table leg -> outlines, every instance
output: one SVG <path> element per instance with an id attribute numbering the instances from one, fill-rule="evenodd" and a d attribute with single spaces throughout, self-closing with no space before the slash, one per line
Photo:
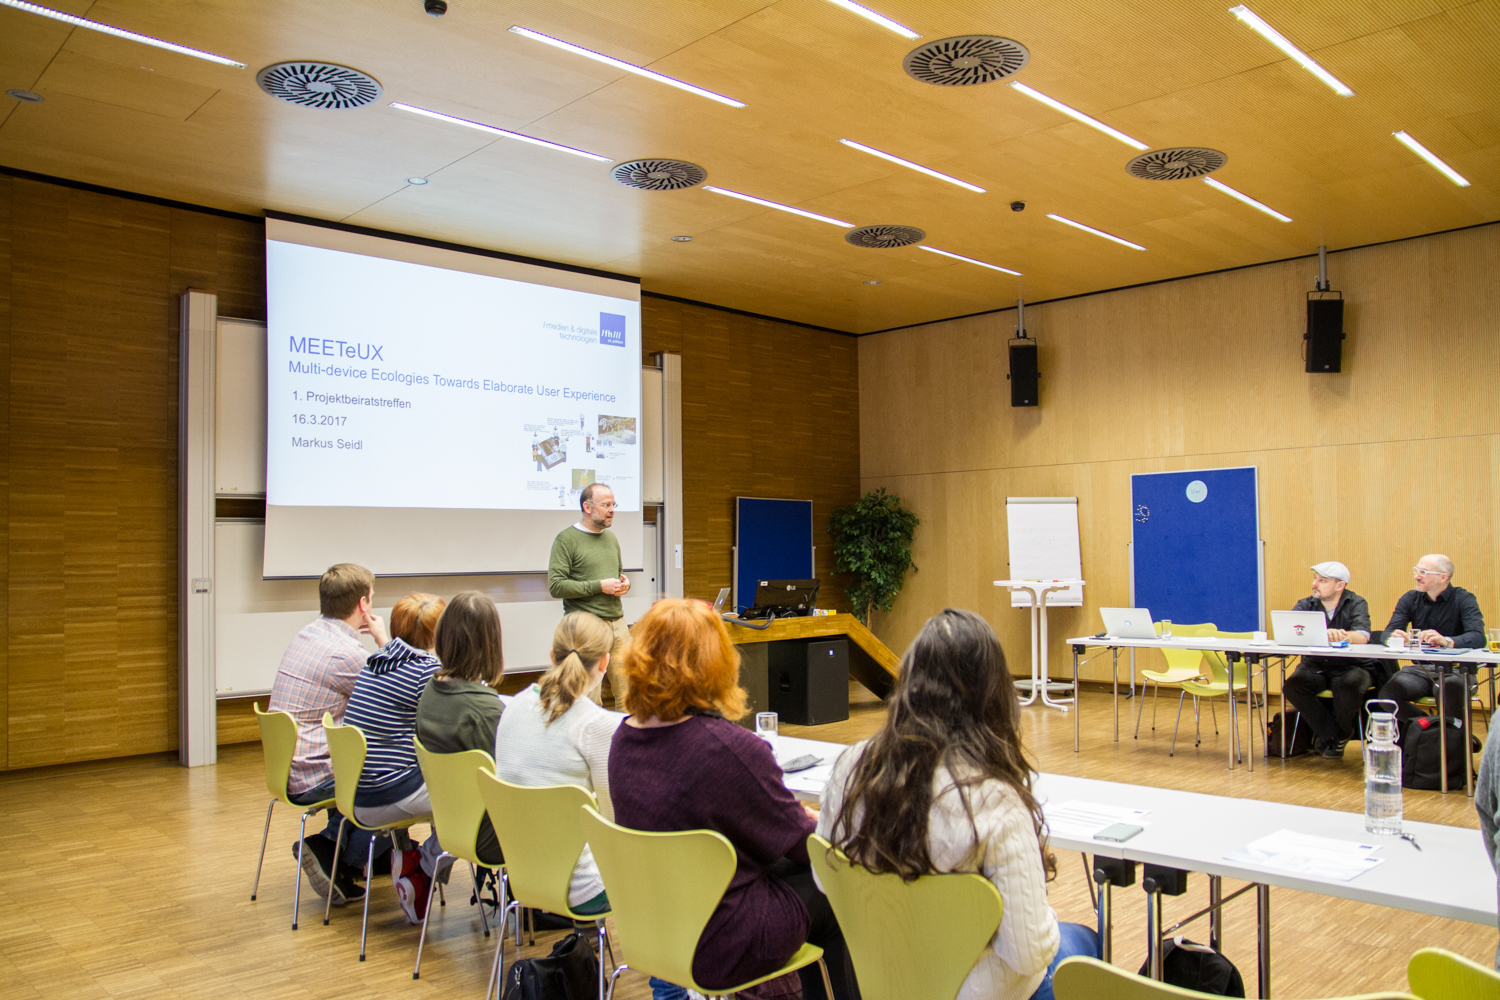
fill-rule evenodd
<path id="1" fill-rule="evenodd" d="M 1270 885 L 1258 884 L 1257 889 L 1258 955 L 1258 997 L 1267 1000 L 1270 995 L 1271 981 L 1270 972 L 1271 958 L 1270 935 Z"/>
<path id="2" fill-rule="evenodd" d="M 1283 656 L 1280 661 L 1281 696 L 1282 710 L 1281 716 L 1283 721 L 1280 740 L 1281 744 L 1281 758 L 1285 760 L 1287 752 L 1287 706 L 1285 693 L 1286 673 L 1286 657 Z"/>
<path id="3" fill-rule="evenodd" d="M 1146 892 L 1147 906 L 1147 961 L 1149 978 L 1158 981 L 1162 981 L 1161 930 L 1162 926 L 1162 894 L 1158 891 Z"/>
<path id="4" fill-rule="evenodd" d="M 1248 772 L 1253 772 L 1253 748 L 1251 744 L 1255 711 L 1253 703 L 1254 687 L 1254 672 L 1256 664 L 1256 657 L 1249 655 L 1245 656 L 1247 688 L 1246 739 L 1241 745 Z M 1236 740 L 1239 733 L 1236 729 Z M 1231 667 L 1231 677 L 1234 672 Z"/>
<path id="5" fill-rule="evenodd" d="M 1466 793 L 1471 799 L 1474 795 L 1471 745 L 1472 717 L 1472 701 L 1467 688 L 1467 673 L 1460 667 L 1460 674 L 1464 679 L 1463 748 L 1465 764 L 1466 784 Z"/>
<path id="6" fill-rule="evenodd" d="M 1112 962 L 1112 884 L 1107 880 L 1098 886 L 1097 903 L 1096 926 L 1100 947 L 1100 959 L 1107 963 Z"/>
<path id="7" fill-rule="evenodd" d="M 1227 674 L 1231 737 L 1229 741 L 1229 767 L 1232 772 L 1236 765 L 1236 745 L 1238 737 L 1237 704 L 1235 698 L 1235 667 L 1237 660 L 1237 654 L 1231 652 L 1226 654 L 1228 669 Z"/>
<path id="8" fill-rule="evenodd" d="M 1445 682 L 1447 674 L 1447 665 L 1439 663 L 1437 668 L 1438 680 L 1437 678 L 1439 718 L 1439 728 L 1442 735 L 1439 740 L 1441 783 L 1441 791 L 1446 794 L 1449 790 L 1448 781 L 1446 725 Z"/>
<path id="9" fill-rule="evenodd" d="M 1032 593 L 1030 610 L 1031 640 L 1031 689 L 1027 697 L 1020 701 L 1021 706 L 1028 706 L 1036 700 L 1038 693 L 1038 613 L 1035 594 Z"/>
<path id="10" fill-rule="evenodd" d="M 1073 683 L 1075 694 L 1075 709 L 1080 706 L 1076 698 L 1079 687 L 1078 658 L 1083 647 L 1072 646 Z M 1079 742 L 1080 736 L 1079 727 L 1080 723 L 1079 719 L 1080 711 L 1074 711 L 1075 734 L 1074 747 L 1075 753 L 1079 753 Z"/>
<path id="11" fill-rule="evenodd" d="M 1040 679 L 1043 704 L 1064 711 L 1068 711 L 1066 701 L 1052 698 L 1048 689 L 1050 678 L 1049 647 L 1049 631 L 1045 600 L 1050 590 L 1044 590 L 1039 593 L 1041 604 L 1039 612 L 1040 650 Z M 1076 682 L 1073 689 L 1073 704 L 1077 703 L 1078 688 Z"/>
<path id="12" fill-rule="evenodd" d="M 1218 951 L 1222 951 L 1221 939 L 1222 927 L 1222 877 L 1215 875 L 1209 875 L 1209 903 L 1212 908 L 1209 915 L 1210 925 L 1210 934 L 1209 946 Z"/>
<path id="13" fill-rule="evenodd" d="M 1119 695 L 1118 686 L 1118 657 L 1119 647 L 1112 647 L 1112 675 L 1114 718 L 1114 739 L 1117 744 L 1119 739 L 1118 699 Z M 1074 700 L 1076 708 L 1078 698 L 1078 692 L 1075 685 Z"/>

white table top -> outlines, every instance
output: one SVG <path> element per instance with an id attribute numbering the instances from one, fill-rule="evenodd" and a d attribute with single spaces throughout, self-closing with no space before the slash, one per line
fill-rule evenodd
<path id="1" fill-rule="evenodd" d="M 1424 650 L 1419 654 L 1405 649 L 1393 650 L 1383 645 L 1371 644 L 1351 645 L 1343 648 L 1282 645 L 1273 642 L 1259 643 L 1243 639 L 1215 637 L 1181 637 L 1146 639 L 1088 636 L 1067 639 L 1067 643 L 1072 646 L 1201 650 L 1222 650 L 1267 657 L 1308 656 L 1398 660 L 1418 660 L 1425 663 L 1453 662 L 1474 665 L 1500 665 L 1500 653 L 1494 653 L 1482 648 L 1448 651 Z"/>

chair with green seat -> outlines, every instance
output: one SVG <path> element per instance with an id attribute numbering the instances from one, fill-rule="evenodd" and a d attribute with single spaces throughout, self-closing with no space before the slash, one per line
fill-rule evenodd
<path id="1" fill-rule="evenodd" d="M 442 851 L 439 860 L 449 856 L 469 863 L 484 937 L 491 935 L 480 892 L 479 868 L 494 870 L 504 867 L 483 862 L 477 855 L 477 841 L 486 806 L 475 784 L 475 775 L 494 768 L 493 756 L 485 751 L 476 749 L 447 754 L 430 752 L 415 735 L 413 741 L 432 810 L 433 830 L 438 833 Z M 413 978 L 418 980 L 426 932 L 432 909 L 432 899 L 439 886 L 439 878 L 430 879 L 427 905 L 423 919 Z M 503 913 L 504 901 L 502 888 L 501 907 Z"/>
<path id="2" fill-rule="evenodd" d="M 325 713 L 323 718 L 335 780 L 336 804 L 342 816 L 333 862 L 333 871 L 337 871 L 343 842 L 345 825 L 349 824 L 372 834 L 390 834 L 416 824 L 431 821 L 431 817 L 406 818 L 394 823 L 372 826 L 361 823 L 355 818 L 354 796 L 368 751 L 367 739 L 357 726 L 336 724 L 330 713 Z M 360 945 L 360 961 L 365 961 L 368 924 L 370 889 L 373 867 L 375 838 L 372 837 L 364 868 L 366 887 Z M 324 925 L 329 923 L 329 907 L 325 906 Z"/>
<path id="3" fill-rule="evenodd" d="M 1196 650 L 1163 648 L 1161 652 L 1169 668 L 1164 671 L 1141 670 L 1143 678 L 1157 686 L 1153 703 L 1153 717 L 1152 730 L 1155 730 L 1157 704 L 1159 700 L 1160 686 L 1164 684 L 1179 685 L 1184 681 L 1200 677 L 1203 652 Z M 1196 637 L 1216 634 L 1216 626 L 1211 623 L 1198 624 L 1173 624 L 1173 636 Z M 1144 705 L 1144 688 L 1143 684 L 1142 699 L 1138 706 L 1135 734 L 1137 739 Z M 1161 630 L 1161 622 L 1155 622 L 1154 627 L 1159 636 Z"/>
<path id="4" fill-rule="evenodd" d="M 598 808 L 596 795 L 577 785 L 522 787 L 498 778 L 492 770 L 481 770 L 476 777 L 478 790 L 506 853 L 507 890 L 511 900 L 499 924 L 504 927 L 510 911 L 531 908 L 595 924 L 599 961 L 598 1000 L 605 996 L 604 958 L 611 950 L 604 920 L 614 915 L 608 910 L 584 914 L 571 909 L 568 898 L 573 872 L 587 844 L 579 817 L 582 807 Z M 505 934 L 501 933 L 490 972 L 496 995 L 503 991 Z"/>
<path id="5" fill-rule="evenodd" d="M 711 997 L 732 994 L 817 963 L 829 998 L 833 993 L 821 947 L 805 942 L 784 966 L 756 979 L 727 988 L 712 989 L 696 983 L 691 971 L 698 942 L 736 870 L 736 851 L 727 838 L 715 831 L 649 832 L 628 829 L 602 817 L 591 805 L 581 809 L 584 840 L 588 842 L 607 889 L 617 933 L 631 964 L 619 964 L 610 979 L 606 1000 L 612 1000 L 617 978 L 630 968 Z"/>
<path id="6" fill-rule="evenodd" d="M 1435 948 L 1423 948 L 1414 953 L 1408 964 L 1408 978 L 1411 991 L 1423 1000 L 1500 1000 L 1500 973 L 1446 950 Z"/>
<path id="7" fill-rule="evenodd" d="M 272 797 L 269 803 L 259 860 L 250 899 L 256 900 L 274 805 L 279 801 L 292 808 L 303 810 L 297 848 L 297 868 L 294 886 L 294 905 L 292 929 L 297 930 L 300 904 L 301 866 L 308 817 L 335 804 L 334 798 L 300 805 L 291 801 L 287 791 L 298 735 L 295 719 L 285 711 L 262 711 L 257 701 L 254 708 L 261 735 L 267 789 Z"/>
<path id="8" fill-rule="evenodd" d="M 1211 995 L 1149 979 L 1091 957 L 1076 956 L 1065 959 L 1058 967 L 1053 980 L 1055 1000 L 1205 1000 Z M 1392 990 L 1342 997 L 1335 1000 L 1419 1000 L 1411 994 Z"/>
<path id="9" fill-rule="evenodd" d="M 1174 730 L 1172 748 L 1174 752 L 1183 702 L 1188 695 L 1194 697 L 1195 726 L 1196 734 L 1195 746 L 1201 746 L 1201 724 L 1199 720 L 1200 699 L 1208 699 L 1216 736 L 1218 732 L 1214 699 L 1229 696 L 1230 663 L 1222 651 L 1208 650 L 1203 652 L 1203 661 L 1208 667 L 1208 677 L 1196 677 L 1182 682 L 1177 721 Z M 1248 690 L 1249 665 L 1242 658 L 1234 663 L 1233 672 L 1235 690 Z M 1200 635 L 1221 638 L 1250 638 L 1252 633 L 1226 632 L 1215 629 Z M 1232 748 L 1237 759 L 1241 756 L 1238 730 L 1231 734 Z M 1247 694 L 1247 707 L 1251 704 Z"/>
<path id="10" fill-rule="evenodd" d="M 864 1000 L 909 1000 L 914 997 L 953 1000 L 999 927 L 1004 906 L 998 891 L 990 881 L 978 874 L 934 874 L 907 882 L 894 873 L 875 873 L 853 863 L 821 836 L 812 833 L 806 842 L 812 867 L 826 893 L 849 950 Z"/>

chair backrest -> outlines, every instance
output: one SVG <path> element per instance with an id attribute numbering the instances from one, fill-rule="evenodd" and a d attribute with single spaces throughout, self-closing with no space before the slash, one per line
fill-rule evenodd
<path id="1" fill-rule="evenodd" d="M 1090 957 L 1070 957 L 1059 964 L 1053 983 L 1056 1000 L 1169 1000 L 1206 1000 L 1207 994 L 1151 980 Z M 1398 991 L 1383 991 L 1342 998 L 1338 1000 L 1416 1000 L 1409 994 Z"/>
<path id="2" fill-rule="evenodd" d="M 475 782 L 504 851 L 511 893 L 525 905 L 558 914 L 569 913 L 568 896 L 572 874 L 586 843 L 580 818 L 582 806 L 597 807 L 597 799 L 590 791 L 574 785 L 537 787 L 518 786 L 497 777 L 490 769 L 478 771 Z"/>
<path id="3" fill-rule="evenodd" d="M 707 992 L 692 979 L 692 961 L 699 939 L 736 870 L 736 854 L 730 842 L 716 831 L 650 832 L 631 830 L 607 820 L 589 805 L 581 809 L 583 835 L 590 845 L 607 890 L 619 939 L 633 969 L 687 988 Z"/>
<path id="4" fill-rule="evenodd" d="M 811 863 L 827 895 L 849 950 L 864 1000 L 909 1000 L 913 997 L 952 1000 L 999 928 L 1003 905 L 997 888 L 979 874 L 934 874 L 905 883 L 898 874 L 877 874 L 851 862 L 820 835 L 812 834 L 806 842 Z"/>
<path id="5" fill-rule="evenodd" d="M 445 851 L 472 864 L 483 864 L 477 856 L 476 843 L 485 807 L 474 777 L 485 769 L 493 769 L 494 761 L 490 753 L 477 749 L 448 754 L 429 752 L 415 735 L 413 739 L 422 775 L 427 787 L 434 828 Z"/>
<path id="6" fill-rule="evenodd" d="M 267 790 L 275 798 L 288 804 L 287 791 L 290 770 L 293 762 L 298 734 L 296 721 L 289 713 L 282 711 L 262 711 L 257 701 L 254 708 L 261 736 Z"/>
<path id="7" fill-rule="evenodd" d="M 1181 649 L 1161 649 L 1163 656 L 1170 669 L 1198 669 L 1204 655 L 1201 651 Z M 1192 624 L 1173 623 L 1173 635 L 1184 637 L 1200 637 L 1214 635 L 1217 627 L 1212 623 Z M 1153 622 L 1156 633 L 1160 636 L 1161 622 Z"/>
<path id="8" fill-rule="evenodd" d="M 1409 961 L 1408 976 L 1411 991 L 1425 1000 L 1496 1000 L 1500 997 L 1500 974 L 1459 955 L 1438 948 L 1425 948 L 1416 952 Z"/>
<path id="9" fill-rule="evenodd" d="M 336 724 L 330 713 L 325 713 L 323 718 L 335 780 L 335 796 L 337 808 L 349 822 L 358 825 L 354 812 L 354 797 L 368 750 L 366 737 L 359 728 L 351 724 Z"/>
<path id="10" fill-rule="evenodd" d="M 1204 653 L 1205 658 L 1209 663 L 1213 681 L 1220 683 L 1228 683 L 1228 662 L 1225 653 L 1221 651 L 1211 650 Z M 1242 657 L 1235 665 L 1235 683 L 1237 687 L 1247 684 L 1247 663 Z M 1220 638 L 1247 640 L 1253 638 L 1253 632 L 1241 632 L 1217 630 L 1210 634 Z"/>

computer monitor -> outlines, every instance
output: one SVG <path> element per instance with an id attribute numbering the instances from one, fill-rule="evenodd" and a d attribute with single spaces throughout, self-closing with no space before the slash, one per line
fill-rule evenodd
<path id="1" fill-rule="evenodd" d="M 815 606 L 820 584 L 817 579 L 794 579 L 790 580 L 758 580 L 753 605 L 742 613 L 745 618 L 789 617 L 809 615 Z"/>

